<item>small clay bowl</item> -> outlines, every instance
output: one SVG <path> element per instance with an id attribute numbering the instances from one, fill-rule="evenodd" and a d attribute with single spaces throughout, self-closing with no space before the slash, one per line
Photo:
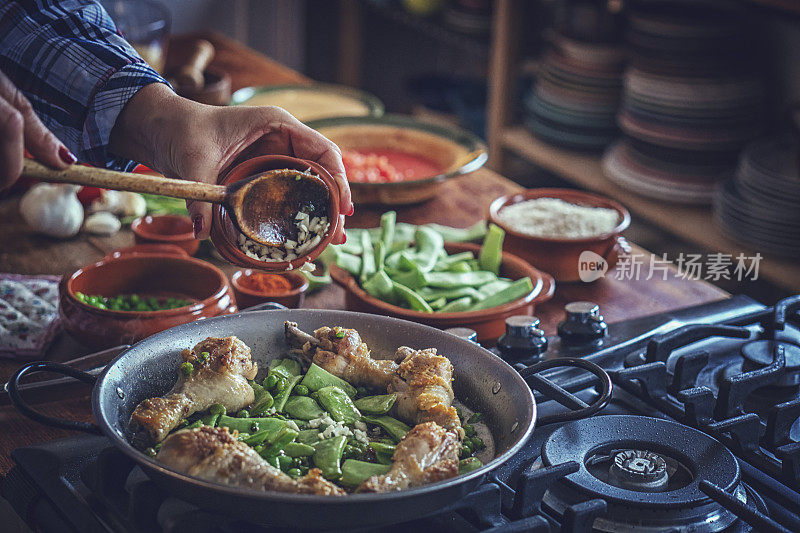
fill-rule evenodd
<path id="1" fill-rule="evenodd" d="M 200 241 L 194 238 L 192 223 L 190 218 L 185 216 L 164 214 L 166 215 L 148 215 L 135 219 L 131 224 L 131 229 L 134 234 L 135 242 L 140 244 L 149 243 L 162 243 L 173 244 L 180 247 L 190 255 L 194 255 L 198 250 Z"/>
<path id="2" fill-rule="evenodd" d="M 269 274 L 283 276 L 292 286 L 288 291 L 277 293 L 268 293 L 256 290 L 244 284 L 243 280 L 259 272 L 251 269 L 237 270 L 231 278 L 231 284 L 233 288 L 237 303 L 242 310 L 266 302 L 275 302 L 290 308 L 299 308 L 302 304 L 309 286 L 309 282 L 305 276 L 297 272 L 275 273 Z"/>
<path id="3" fill-rule="evenodd" d="M 621 234 L 630 224 L 630 214 L 627 209 L 614 200 L 577 190 L 554 188 L 539 188 L 527 190 L 517 194 L 502 196 L 492 202 L 489 215 L 491 221 L 505 230 L 504 249 L 526 260 L 536 267 L 549 273 L 559 282 L 570 282 L 582 280 L 580 262 L 584 261 L 590 268 L 603 267 L 597 259 L 598 255 L 604 260 L 606 270 L 611 270 L 616 264 L 621 253 L 629 250 L 629 245 Z M 608 233 L 588 238 L 574 239 L 534 237 L 520 233 L 510 228 L 498 218 L 498 213 L 506 206 L 535 198 L 557 198 L 573 204 L 614 209 L 618 214 L 618 225 Z M 588 276 L 585 268 L 584 277 L 588 280 L 601 277 Z"/>
<path id="4" fill-rule="evenodd" d="M 79 342 L 96 349 L 103 349 L 122 344 L 132 344 L 157 332 L 200 319 L 236 312 L 237 308 L 232 290 L 224 273 L 209 263 L 188 256 L 183 249 L 172 245 L 148 244 L 115 252 L 96 263 L 86 266 L 63 278 L 59 286 L 59 315 L 65 330 Z M 195 302 L 180 308 L 148 312 L 100 309 L 82 302 L 75 297 L 76 292 L 109 297 L 121 294 L 138 294 L 160 297 L 174 296 Z"/>
<path id="5" fill-rule="evenodd" d="M 500 272 L 502 276 L 514 279 L 529 277 L 533 284 L 533 290 L 525 296 L 516 300 L 499 306 L 477 311 L 446 313 L 428 313 L 416 311 L 390 304 L 373 297 L 364 291 L 352 275 L 334 264 L 329 268 L 332 279 L 344 288 L 346 309 L 400 318 L 443 329 L 457 326 L 470 328 L 477 332 L 478 340 L 483 342 L 496 340 L 505 330 L 505 318 L 516 315 L 533 315 L 535 306 L 552 298 L 555 288 L 554 280 L 550 275 L 540 271 L 513 254 L 503 252 Z M 469 243 L 446 243 L 445 248 L 450 254 L 468 251 L 478 254 L 480 245 Z"/>
<path id="6" fill-rule="evenodd" d="M 333 178 L 322 166 L 314 162 L 285 156 L 260 156 L 245 161 L 234 167 L 221 178 L 220 184 L 229 185 L 250 176 L 271 170 L 282 169 L 292 169 L 302 171 L 310 169 L 323 180 L 330 193 L 328 209 L 329 230 L 318 245 L 308 253 L 291 261 L 271 262 L 253 259 L 240 250 L 237 241 L 239 233 L 224 207 L 214 204 L 212 211 L 211 241 L 222 257 L 229 262 L 239 267 L 278 272 L 292 270 L 314 260 L 328 245 L 332 239 L 339 221 L 339 201 L 338 188 Z"/>

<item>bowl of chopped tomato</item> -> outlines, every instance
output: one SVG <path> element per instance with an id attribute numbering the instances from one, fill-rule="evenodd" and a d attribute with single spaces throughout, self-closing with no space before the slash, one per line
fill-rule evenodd
<path id="1" fill-rule="evenodd" d="M 290 308 L 296 308 L 301 307 L 310 284 L 305 276 L 297 272 L 274 273 L 248 269 L 235 271 L 230 281 L 238 304 L 241 309 L 267 302 L 275 302 Z"/>
<path id="2" fill-rule="evenodd" d="M 428 123 L 409 116 L 385 115 L 381 117 L 340 117 L 311 121 L 307 124 L 332 140 L 340 147 L 354 202 L 358 204 L 399 205 L 419 203 L 434 197 L 447 179 L 475 171 L 485 163 L 487 155 L 484 143 L 472 134 L 454 127 Z"/>

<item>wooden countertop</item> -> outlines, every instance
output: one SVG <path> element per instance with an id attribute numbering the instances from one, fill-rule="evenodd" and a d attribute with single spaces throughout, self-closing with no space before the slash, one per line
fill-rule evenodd
<path id="1" fill-rule="evenodd" d="M 658 274 L 653 279 L 625 280 L 609 277 L 590 285 L 581 283 L 557 285 L 554 299 L 536 308 L 546 333 L 552 334 L 562 317 L 563 305 L 569 301 L 590 300 L 598 303 L 604 316 L 611 322 L 647 315 L 725 298 L 728 294 L 708 283 L 682 279 L 672 268 L 664 281 Z M 18 196 L 0 200 L 0 272 L 35 274 L 67 274 L 86 264 L 97 260 L 113 250 L 134 244 L 129 229 L 107 238 L 80 236 L 65 242 L 36 235 L 24 225 L 17 213 Z M 520 186 L 489 170 L 483 169 L 472 174 L 448 181 L 437 198 L 424 204 L 397 209 L 399 220 L 414 223 L 436 222 L 453 226 L 466 227 L 485 217 L 491 200 L 499 196 L 520 190 Z M 216 44 L 217 52 L 213 64 L 230 72 L 234 89 L 244 86 L 310 82 L 307 78 L 225 37 L 206 33 L 201 35 Z M 22 417 L 9 407 L 0 408 L 0 473 L 5 473 L 12 465 L 9 454 L 15 447 L 67 436 L 67 432 L 44 427 Z M 40 405 L 42 411 L 61 417 L 90 419 L 87 395 L 76 391 L 74 399 Z M 344 304 L 343 291 L 333 285 L 308 297 L 304 307 L 342 309 Z M 63 334 L 51 349 L 49 357 L 58 360 L 70 359 L 89 352 Z M 348 221 L 349 227 L 373 227 L 384 209 L 360 207 Z M 171 42 L 169 64 L 184 52 L 191 37 L 177 37 Z M 12 361 L 0 361 L 0 379 L 6 380 L 20 363 Z M 236 269 L 207 257 L 230 274 Z M 635 253 L 650 254 L 634 246 Z"/>

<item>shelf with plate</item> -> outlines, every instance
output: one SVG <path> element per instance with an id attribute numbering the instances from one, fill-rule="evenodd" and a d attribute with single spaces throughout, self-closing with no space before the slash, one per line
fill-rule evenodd
<path id="1" fill-rule="evenodd" d="M 747 256 L 753 256 L 756 252 L 738 243 L 726 235 L 715 225 L 710 207 L 684 205 L 659 201 L 635 195 L 608 180 L 603 174 L 599 156 L 591 153 L 565 150 L 548 144 L 537 139 L 521 126 L 512 126 L 502 130 L 500 142 L 504 148 L 522 157 L 537 166 L 555 174 L 580 187 L 605 195 L 623 203 L 636 215 L 672 234 L 709 251 L 736 255 L 743 252 Z M 790 291 L 800 291 L 800 271 L 795 260 L 763 254 L 759 269 L 759 276 L 777 286 Z"/>

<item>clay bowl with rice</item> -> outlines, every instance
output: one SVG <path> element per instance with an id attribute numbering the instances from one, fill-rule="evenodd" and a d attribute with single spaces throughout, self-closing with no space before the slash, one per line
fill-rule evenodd
<path id="1" fill-rule="evenodd" d="M 504 249 L 526 260 L 536 267 L 551 274 L 558 282 L 594 281 L 616 265 L 620 255 L 631 251 L 628 243 L 621 234 L 630 224 L 630 212 L 615 200 L 577 190 L 553 188 L 538 188 L 511 195 L 502 196 L 491 202 L 489 219 L 506 231 Z"/>
<path id="2" fill-rule="evenodd" d="M 339 221 L 339 200 L 338 189 L 333 178 L 324 168 L 315 162 L 284 156 L 261 156 L 247 160 L 231 169 L 219 182 L 226 186 L 251 176 L 263 173 L 274 173 L 275 177 L 283 179 L 288 172 L 299 179 L 302 173 L 305 182 L 321 182 L 306 194 L 303 190 L 297 190 L 299 210 L 284 221 L 287 238 L 284 244 L 277 246 L 268 246 L 252 241 L 239 232 L 225 208 L 217 204 L 213 205 L 212 216 L 211 240 L 222 257 L 230 263 L 245 268 L 275 271 L 285 271 L 297 269 L 313 261 L 322 252 L 332 239 Z"/>
<path id="3" fill-rule="evenodd" d="M 448 179 L 475 171 L 485 163 L 487 156 L 485 146 L 478 138 L 463 130 L 424 122 L 411 117 L 398 115 L 386 115 L 381 117 L 342 117 L 309 121 L 308 125 L 332 140 L 341 148 L 354 203 L 380 205 L 402 205 L 418 203 L 431 199 L 440 192 L 442 184 Z"/>

